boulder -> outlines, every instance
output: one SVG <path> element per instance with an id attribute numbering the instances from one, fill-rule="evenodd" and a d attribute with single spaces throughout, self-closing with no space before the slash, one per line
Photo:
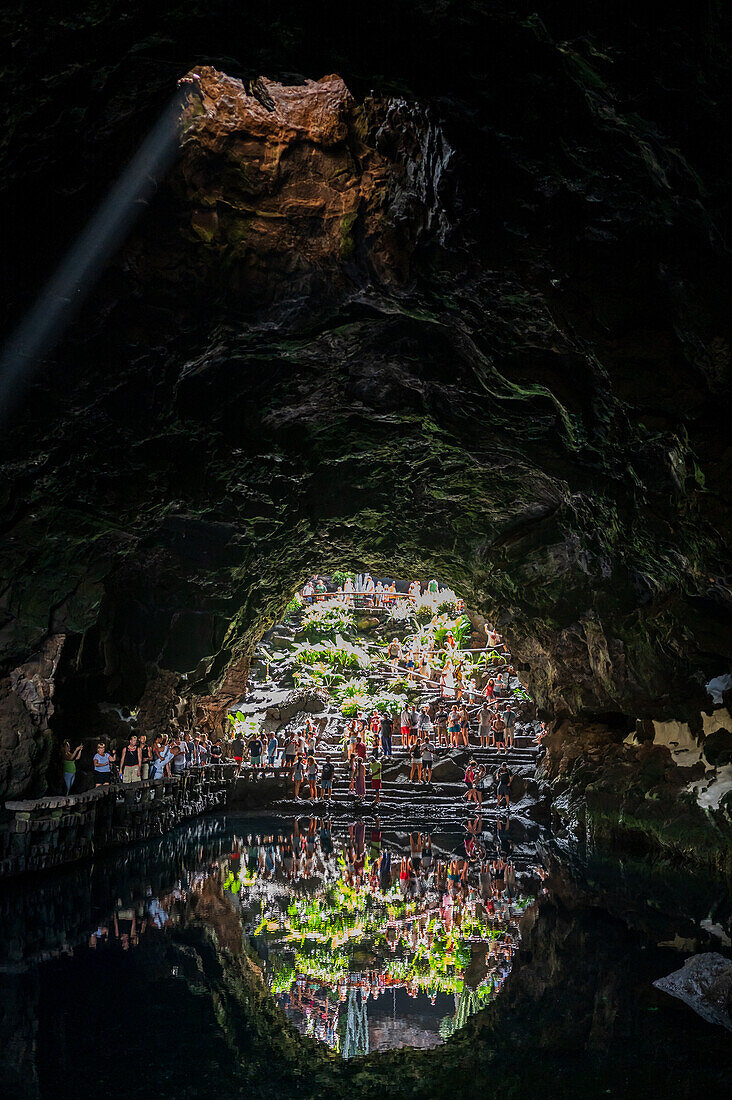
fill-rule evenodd
<path id="1" fill-rule="evenodd" d="M 437 782 L 453 782 L 463 780 L 465 769 L 456 761 L 448 757 L 437 761 L 433 764 L 432 774 L 433 780 Z"/>
<path id="2" fill-rule="evenodd" d="M 688 959 L 682 968 L 653 983 L 655 987 L 681 1000 L 709 1022 L 732 1030 L 732 961 L 715 952 L 707 952 Z"/>
<path id="3" fill-rule="evenodd" d="M 295 691 L 280 704 L 268 708 L 265 715 L 266 719 L 281 723 L 287 722 L 300 713 L 308 713 L 313 714 L 322 712 L 325 708 L 326 704 L 324 697 L 316 691 Z"/>

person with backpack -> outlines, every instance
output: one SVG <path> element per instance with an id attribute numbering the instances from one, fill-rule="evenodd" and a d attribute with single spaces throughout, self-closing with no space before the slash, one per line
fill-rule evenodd
<path id="1" fill-rule="evenodd" d="M 332 796 L 333 781 L 335 772 L 335 768 L 330 758 L 329 754 L 326 753 L 321 772 L 321 794 L 324 799 L 331 800 Z"/>

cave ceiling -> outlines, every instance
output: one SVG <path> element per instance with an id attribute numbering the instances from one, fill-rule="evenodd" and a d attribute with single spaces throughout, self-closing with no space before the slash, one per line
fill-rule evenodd
<path id="1" fill-rule="evenodd" d="M 705 679 L 728 669 L 732 657 L 730 540 L 728 188 L 728 105 L 721 14 L 704 22 L 689 3 L 663 32 L 641 13 L 627 26 L 596 4 L 573 16 L 552 3 L 538 16 L 503 2 L 458 13 L 458 5 L 373 5 L 345 29 L 317 32 L 291 4 L 227 25 L 227 4 L 206 9 L 102 5 L 62 18 L 14 10 L 19 56 L 4 106 L 4 208 L 13 212 L 7 249 L 6 323 L 11 328 L 186 74 L 180 156 L 39 374 L 1 440 L 0 655 L 5 673 L 29 658 L 49 635 L 67 637 L 65 667 L 100 698 L 135 701 L 153 668 L 185 675 L 203 693 L 217 690 L 309 572 L 349 565 L 401 575 L 439 574 L 504 632 L 540 707 L 547 712 L 674 716 L 699 706 Z"/>

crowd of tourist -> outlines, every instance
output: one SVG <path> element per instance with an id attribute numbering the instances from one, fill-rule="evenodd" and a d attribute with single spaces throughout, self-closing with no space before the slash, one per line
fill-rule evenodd
<path id="1" fill-rule="evenodd" d="M 149 741 L 145 734 L 132 732 L 121 745 L 112 746 L 105 740 L 99 741 L 91 761 L 91 770 L 94 786 L 101 786 L 116 782 L 126 784 L 184 774 L 188 769 L 221 762 L 226 754 L 222 739 L 212 739 L 202 732 L 189 732 L 161 734 Z M 63 747 L 63 775 L 67 794 L 71 791 L 76 778 L 78 762 L 83 750 L 82 744 L 72 751 L 69 741 L 65 741 Z"/>
<path id="2" fill-rule="evenodd" d="M 409 765 L 409 784 L 427 784 L 432 782 L 434 761 L 450 754 L 450 749 L 490 748 L 509 756 L 514 744 L 517 714 L 509 700 L 503 710 L 492 709 L 485 701 L 472 720 L 466 707 L 453 706 L 449 709 L 441 702 L 405 707 L 397 717 L 378 713 L 348 720 L 342 730 L 340 743 L 347 767 L 348 793 L 362 800 L 370 790 L 376 804 L 380 803 L 383 765 L 401 750 Z M 308 716 L 301 728 L 279 736 L 273 730 L 266 738 L 256 732 L 248 741 L 238 734 L 229 747 L 238 768 L 248 759 L 251 769 L 264 775 L 268 771 L 291 779 L 293 798 L 332 801 L 339 754 L 326 745 L 321 752 L 323 726 Z M 506 762 L 495 771 L 471 759 L 465 771 L 466 798 L 481 805 L 485 791 L 495 785 L 499 803 L 509 804 L 512 775 Z"/>
<path id="3" fill-rule="evenodd" d="M 299 595 L 305 605 L 309 605 L 336 597 L 348 605 L 357 608 L 372 608 L 389 607 L 401 599 L 415 604 L 425 595 L 433 597 L 436 602 L 441 590 L 439 582 L 434 578 L 424 584 L 417 580 L 411 581 L 406 588 L 402 585 L 400 590 L 393 579 L 374 579 L 370 573 L 347 575 L 342 583 L 336 585 L 327 578 L 316 575 L 309 579 L 300 591 Z M 464 609 L 463 601 L 458 598 L 456 604 L 458 612 Z"/>

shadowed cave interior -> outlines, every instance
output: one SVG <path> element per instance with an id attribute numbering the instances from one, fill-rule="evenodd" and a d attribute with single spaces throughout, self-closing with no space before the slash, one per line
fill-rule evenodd
<path id="1" fill-rule="evenodd" d="M 224 5 L 102 5 L 49 19 L 19 6 L 4 18 L 16 45 L 5 112 L 3 187 L 8 224 L 3 327 L 11 333 L 174 94 L 180 98 L 180 152 L 143 203 L 121 246 L 70 305 L 61 341 L 47 348 L 4 424 L 0 444 L 0 795 L 7 802 L 59 794 L 63 742 L 126 737 L 129 710 L 149 739 L 166 730 L 178 699 L 198 726 L 223 736 L 229 714 L 252 689 L 251 656 L 308 577 L 347 568 L 395 578 L 438 577 L 499 632 L 547 733 L 537 775 L 552 800 L 545 853 L 551 884 L 498 999 L 438 1051 L 382 1054 L 342 1065 L 314 1045 L 302 1049 L 261 986 L 249 948 L 223 955 L 223 900 L 187 900 L 176 947 L 149 946 L 151 974 L 166 950 L 200 958 L 191 996 L 214 1006 L 209 1042 L 226 1044 L 253 1095 L 326 1095 L 350 1081 L 357 1094 L 445 1095 L 458 1073 L 499 1073 L 509 1095 L 524 1095 L 535 1072 L 502 1043 L 513 1027 L 535 1051 L 548 1051 L 565 1095 L 606 1092 L 601 1051 L 618 1050 L 637 990 L 616 965 L 626 951 L 645 978 L 670 972 L 673 937 L 729 958 L 729 944 L 700 929 L 702 919 L 729 930 L 723 895 L 732 867 L 732 616 L 729 419 L 729 39 L 726 13 L 714 5 L 615 13 L 599 5 L 428 5 L 411 2 L 352 15 L 328 4 L 312 21 L 290 3 L 243 17 Z M 652 1069 L 687 1088 L 698 1071 L 712 1096 L 724 1078 L 724 1030 L 646 1001 L 634 1031 L 651 1029 Z M 39 973 L 37 960 L 7 983 L 15 1068 L 32 1062 L 30 1033 L 58 1014 L 64 959 Z M 616 1095 L 651 1095 L 641 1050 L 630 1050 Z M 660 1070 L 677 1028 L 693 1030 L 707 1059 L 677 1056 Z M 61 898 L 84 897 L 71 869 L 53 871 Z M 54 1096 L 48 1064 L 29 1075 L 39 1096 Z M 584 1025 L 562 1033 L 549 1024 L 558 1007 Z M 118 960 L 129 1011 L 142 993 Z M 281 1072 L 269 1092 L 264 1068 L 284 1051 Z M 629 916 L 617 899 L 635 891 L 643 914 Z M 241 801 L 233 810 L 266 820 L 266 807 Z M 641 868 L 630 884 L 618 869 L 631 859 Z M 685 874 L 693 900 L 679 908 Z M 188 1076 L 175 1091 L 199 1096 Z M 676 905 L 683 928 L 663 922 Z"/>

